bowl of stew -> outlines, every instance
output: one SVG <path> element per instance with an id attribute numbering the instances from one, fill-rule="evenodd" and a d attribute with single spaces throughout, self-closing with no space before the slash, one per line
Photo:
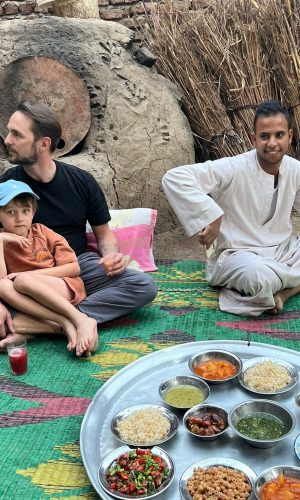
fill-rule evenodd
<path id="1" fill-rule="evenodd" d="M 251 400 L 240 403 L 231 410 L 229 414 L 229 424 L 234 433 L 251 445 L 260 448 L 269 448 L 274 446 L 285 439 L 293 430 L 295 426 L 295 417 L 287 408 L 277 402 L 261 399 L 259 400 Z"/>
<path id="2" fill-rule="evenodd" d="M 213 351 L 203 351 L 194 355 L 189 359 L 188 366 L 194 375 L 204 380 L 208 383 L 217 384 L 223 383 L 232 380 L 238 376 L 242 369 L 242 361 L 238 356 L 230 352 L 223 350 L 215 350 Z"/>
<path id="3" fill-rule="evenodd" d="M 275 498 L 299 498 L 300 486 L 300 467 L 292 466 L 276 466 L 264 470 L 257 478 L 254 489 L 255 495 L 258 500 L 272 500 Z"/>

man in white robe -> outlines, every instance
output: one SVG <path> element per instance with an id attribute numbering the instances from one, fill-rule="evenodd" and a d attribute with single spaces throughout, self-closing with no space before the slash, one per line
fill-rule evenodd
<path id="1" fill-rule="evenodd" d="M 205 163 L 178 167 L 167 172 L 163 179 L 163 187 L 169 201 L 188 236 L 198 234 L 199 242 L 209 248 L 213 245 L 213 251 L 207 263 L 207 278 L 212 285 L 222 287 L 220 295 L 220 310 L 232 313 L 257 316 L 268 310 L 274 314 L 281 311 L 286 300 L 300 291 L 300 240 L 292 234 L 291 212 L 293 208 L 300 213 L 300 162 L 286 155 L 292 136 L 289 113 L 276 101 L 269 101 L 259 105 L 255 113 L 253 141 L 255 149 L 246 153 Z"/>

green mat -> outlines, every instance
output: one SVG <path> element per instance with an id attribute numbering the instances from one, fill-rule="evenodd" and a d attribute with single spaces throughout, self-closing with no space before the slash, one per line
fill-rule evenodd
<path id="1" fill-rule="evenodd" d="M 241 317 L 223 313 L 218 310 L 218 292 L 206 284 L 203 264 L 195 261 L 172 262 L 164 261 L 159 266 L 158 272 L 153 274 L 159 288 L 158 296 L 152 304 L 126 317 L 106 325 L 100 329 L 100 343 L 98 352 L 90 359 L 77 359 L 66 351 L 66 338 L 41 338 L 29 343 L 29 372 L 20 378 L 11 376 L 6 355 L 0 355 L 0 388 L 1 392 L 0 407 L 0 448 L 1 466 L 0 499 L 11 500 L 48 499 L 67 498 L 71 500 L 93 499 L 97 497 L 86 475 L 80 458 L 79 443 L 80 426 L 86 409 L 96 392 L 106 380 L 127 364 L 153 351 L 184 342 L 219 339 L 256 341 L 299 350 L 300 330 L 300 296 L 294 297 L 286 305 L 285 311 L 276 317 L 265 315 L 258 318 Z"/>

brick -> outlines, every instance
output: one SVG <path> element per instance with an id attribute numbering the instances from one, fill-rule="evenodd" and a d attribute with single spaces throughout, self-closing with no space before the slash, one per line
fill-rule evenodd
<path id="1" fill-rule="evenodd" d="M 9 5 L 5 5 L 4 8 L 5 15 L 13 15 L 18 13 L 19 11 L 18 6 L 14 4 L 7 4 Z"/>
<path id="2" fill-rule="evenodd" d="M 109 0 L 99 0 L 99 6 L 104 6 L 109 5 Z"/>
<path id="3" fill-rule="evenodd" d="M 129 14 L 129 8 L 122 8 L 118 9 L 111 9 L 103 10 L 105 9 L 100 9 L 100 18 L 104 19 L 105 20 L 116 20 L 121 19 Z"/>
<path id="4" fill-rule="evenodd" d="M 145 12 L 149 13 L 150 12 L 153 10 L 152 4 L 137 4 L 130 7 L 130 14 L 133 15 L 141 14 L 145 14 Z"/>
<path id="5" fill-rule="evenodd" d="M 122 5 L 126 4 L 137 3 L 137 0 L 110 0 L 110 3 L 113 4 L 117 4 Z"/>
<path id="6" fill-rule="evenodd" d="M 24 3 L 26 4 L 21 4 L 19 8 L 20 12 L 24 15 L 29 14 L 33 12 L 34 12 L 34 4 L 32 3 Z"/>
<path id="7" fill-rule="evenodd" d="M 0 7 L 0 16 L 3 16 L 4 14 L 4 8 L 2 7 Z"/>

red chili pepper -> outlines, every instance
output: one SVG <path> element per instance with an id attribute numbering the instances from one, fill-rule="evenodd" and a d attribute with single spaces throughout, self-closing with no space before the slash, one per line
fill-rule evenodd
<path id="1" fill-rule="evenodd" d="M 122 473 L 121 471 L 120 476 L 123 480 L 128 480 L 128 474 L 127 474 L 123 472 Z"/>
<path id="2" fill-rule="evenodd" d="M 153 477 L 157 477 L 160 476 L 161 472 L 157 470 L 153 470 L 151 473 L 152 478 Z"/>
<path id="3" fill-rule="evenodd" d="M 131 493 L 135 491 L 136 490 L 136 486 L 135 486 L 134 482 L 130 482 L 128 485 L 129 492 Z"/>
<path id="4" fill-rule="evenodd" d="M 147 450 L 137 449 L 136 452 L 137 455 L 149 455 L 151 454 L 150 450 Z"/>

